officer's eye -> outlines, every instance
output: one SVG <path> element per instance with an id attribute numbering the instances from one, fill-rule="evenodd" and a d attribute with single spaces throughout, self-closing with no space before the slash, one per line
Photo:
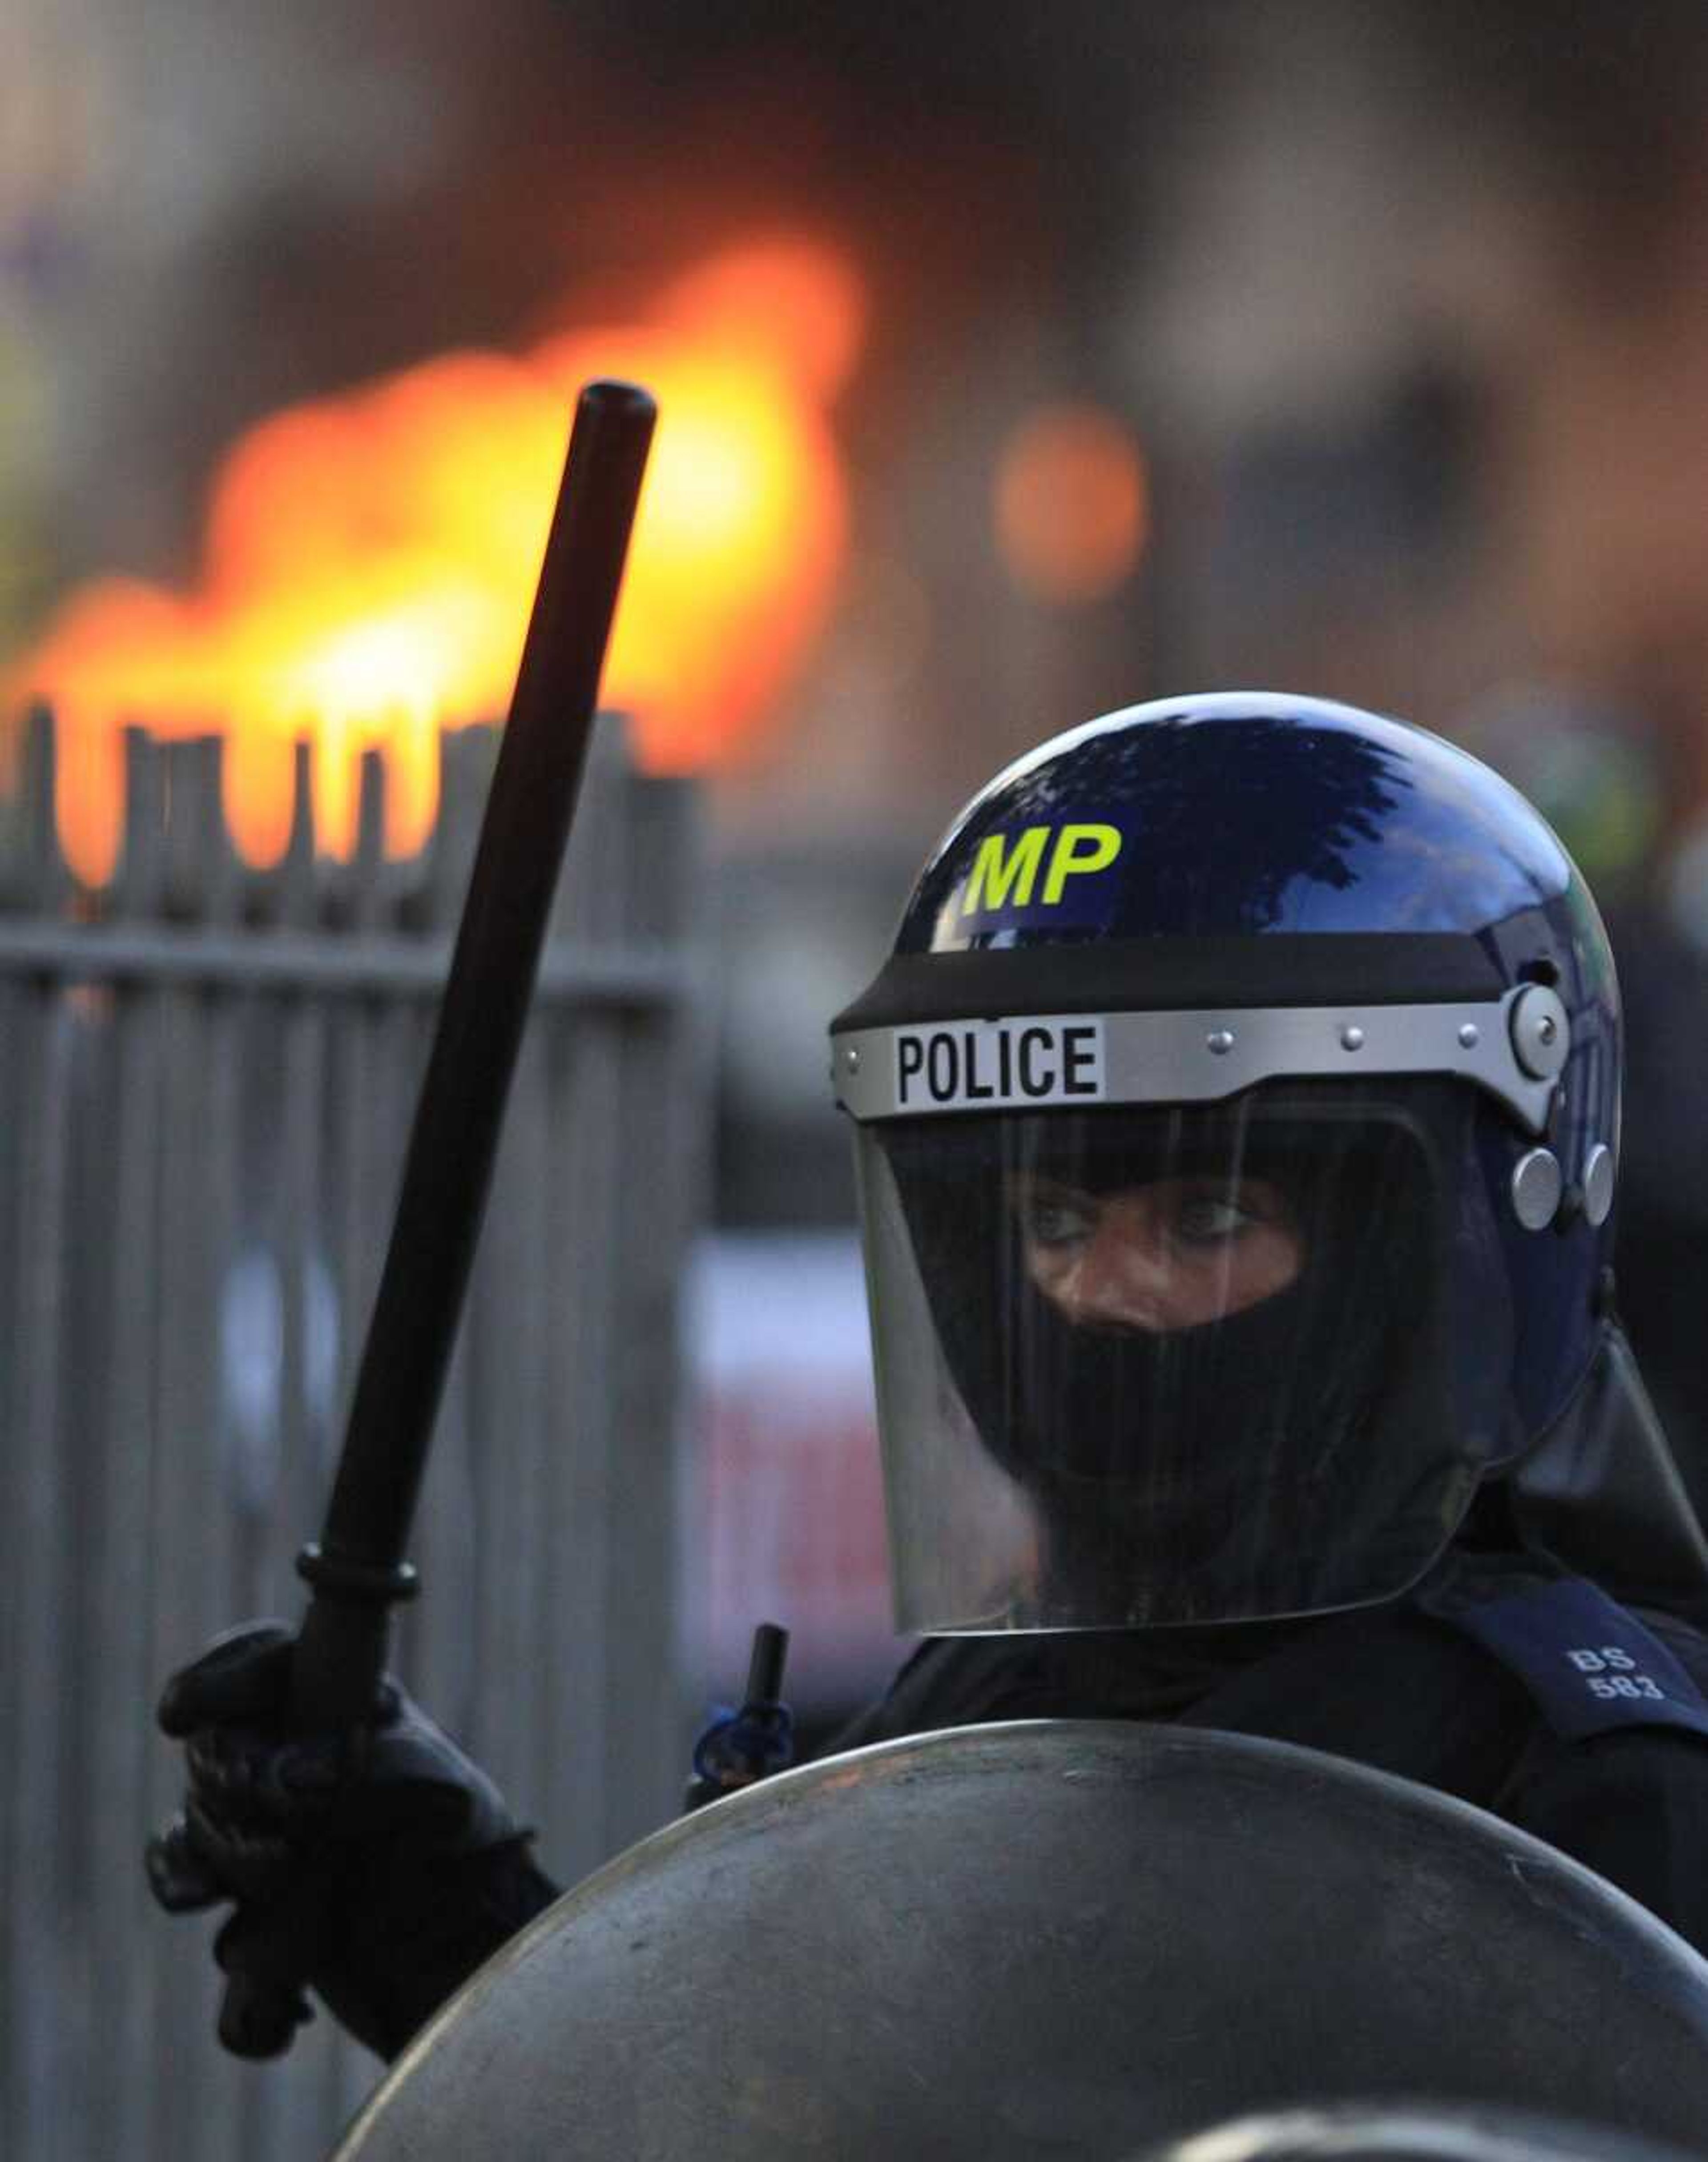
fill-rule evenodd
<path id="1" fill-rule="evenodd" d="M 1225 1193 L 1189 1195 L 1181 1201 L 1175 1214 L 1173 1228 L 1176 1235 L 1186 1243 L 1215 1244 L 1233 1238 L 1262 1220 L 1258 1212 Z"/>
<path id="2" fill-rule="evenodd" d="M 1080 1242 L 1089 1237 L 1097 1225 L 1098 1207 L 1089 1198 L 1076 1195 L 1068 1191 L 1033 1187 L 1022 1189 L 1016 1198 L 1016 1211 L 1023 1235 L 1029 1242 L 1042 1247 L 1058 1248 Z"/>

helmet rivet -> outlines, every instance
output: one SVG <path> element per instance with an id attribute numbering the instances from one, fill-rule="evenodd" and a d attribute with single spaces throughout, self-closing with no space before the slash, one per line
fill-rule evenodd
<path id="1" fill-rule="evenodd" d="M 1513 1052 L 1521 1072 L 1533 1080 L 1555 1079 L 1565 1066 L 1570 1049 L 1570 1026 L 1564 1006 L 1554 990 L 1533 982 L 1520 990 L 1510 1010 L 1509 1023 Z"/>
<path id="2" fill-rule="evenodd" d="M 859 1072 L 860 1063 L 859 1052 L 857 1048 L 849 1048 L 845 1054 L 845 1064 L 849 1072 Z"/>
<path id="3" fill-rule="evenodd" d="M 1584 1213 L 1590 1225 L 1599 1227 L 1611 1213 L 1613 1200 L 1616 1167 L 1612 1151 L 1606 1144 L 1597 1143 L 1591 1146 L 1585 1156 L 1581 1177 Z"/>
<path id="4" fill-rule="evenodd" d="M 1460 1026 L 1458 1031 L 1458 1040 L 1460 1046 L 1468 1050 L 1476 1047 L 1480 1040 L 1480 1031 L 1476 1023 L 1467 1022 Z"/>
<path id="5" fill-rule="evenodd" d="M 1540 1231 L 1554 1219 L 1562 1197 L 1564 1179 L 1558 1159 L 1546 1148 L 1536 1148 L 1527 1152 L 1514 1167 L 1509 1193 L 1515 1216 L 1526 1230 Z"/>
<path id="6" fill-rule="evenodd" d="M 1224 1055 L 1232 1049 L 1235 1041 L 1233 1031 L 1225 1029 L 1218 1029 L 1209 1033 L 1206 1039 L 1207 1047 L 1213 1054 Z"/>
<path id="7" fill-rule="evenodd" d="M 1362 1048 L 1366 1040 L 1364 1030 L 1355 1025 L 1348 1025 L 1341 1029 L 1340 1040 L 1344 1048 L 1349 1052 L 1355 1052 Z"/>

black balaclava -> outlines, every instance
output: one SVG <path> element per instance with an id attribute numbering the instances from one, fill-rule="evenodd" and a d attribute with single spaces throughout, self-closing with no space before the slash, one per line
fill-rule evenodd
<path id="1" fill-rule="evenodd" d="M 1340 1551 L 1355 1558 L 1391 1511 L 1403 1512 L 1439 1445 L 1434 1428 L 1449 1409 L 1427 1383 L 1443 1307 L 1430 1153 L 1418 1130 L 1403 1120 L 1345 1121 L 1162 1110 L 982 1124 L 956 1136 L 891 1131 L 890 1152 L 951 1373 L 985 1448 L 1038 1504 L 1047 1571 L 1084 1594 L 1089 1607 L 1144 1620 L 1142 1594 L 1126 1601 L 1121 1587 L 1161 1563 L 1178 1582 L 1209 1571 L 1261 1586 L 1272 1611 L 1319 1601 Z M 1077 1322 L 1032 1280 L 1004 1178 L 1016 1164 L 1095 1195 L 1172 1177 L 1261 1177 L 1285 1195 L 1303 1249 L 1299 1274 L 1278 1292 L 1220 1319 L 1167 1332 Z M 1468 1465 L 1447 1506 L 1462 1510 L 1476 1475 Z"/>

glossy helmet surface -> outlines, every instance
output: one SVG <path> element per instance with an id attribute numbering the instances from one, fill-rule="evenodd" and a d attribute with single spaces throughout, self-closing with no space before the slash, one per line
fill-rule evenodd
<path id="1" fill-rule="evenodd" d="M 1386 1270 L 1388 1309 L 1415 1278 L 1415 1310 L 1340 1348 L 1316 1334 L 1293 1340 L 1318 1368 L 1459 1366 L 1459 1383 L 1410 1416 L 1452 1426 L 1453 1475 L 1425 1476 L 1416 1448 L 1392 1472 L 1413 1531 L 1367 1569 L 1309 1569 L 1285 1580 L 1246 1568 L 1242 1590 L 1152 1590 L 1105 1620 L 1169 1622 L 1318 1610 L 1402 1590 L 1449 1539 L 1481 1477 L 1524 1454 L 1571 1402 L 1601 1343 L 1620 1114 L 1621 1026 L 1612 958 L 1593 900 L 1554 834 L 1519 794 L 1474 758 L 1415 726 L 1325 702 L 1260 692 L 1158 700 L 1061 734 L 1002 771 L 957 817 L 917 880 L 890 960 L 832 1028 L 838 1099 L 856 1122 L 893 1531 L 924 1404 L 951 1394 L 1006 1474 L 1026 1487 L 1013 1417 L 994 1411 L 993 1360 L 1013 1367 L 1016 1295 L 956 1287 L 995 1163 L 977 1136 L 1033 1136 L 1083 1128 L 1097 1148 L 1167 1111 L 1172 1146 L 1197 1121 L 1246 1119 L 1239 1147 L 1298 1163 L 1338 1117 L 1346 1132 L 1403 1124 L 1430 1159 L 1432 1229 L 1414 1239 L 1400 1222 L 1423 1188 L 1397 1176 L 1380 1190 L 1397 1235 L 1359 1245 L 1347 1278 L 1355 1290 Z M 1338 1222 L 1379 1172 L 1337 1138 Z M 1050 1626 L 1026 1622 L 1012 1599 L 963 1627 Z M 986 1293 L 1010 1303 L 1000 1325 L 967 1319 Z M 932 1530 L 914 1540 L 942 1548 L 953 1512 L 940 1495 Z M 955 1626 L 926 1594 L 911 1616 L 925 1626 Z M 922 1382 L 922 1334 L 935 1336 L 935 1377 Z M 1367 1535 L 1354 1508 L 1345 1538 Z"/>

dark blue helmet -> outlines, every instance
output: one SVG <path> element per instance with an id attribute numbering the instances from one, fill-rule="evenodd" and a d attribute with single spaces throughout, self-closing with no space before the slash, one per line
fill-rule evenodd
<path id="1" fill-rule="evenodd" d="M 1471 757 L 1420 728 L 1329 702 L 1259 692 L 1162 701 L 1109 715 L 1048 742 L 999 775 L 958 817 L 915 886 L 890 961 L 832 1029 L 838 1098 L 857 1122 L 864 1234 L 902 1620 L 938 1628 L 1193 1622 L 1309 1611 L 1392 1595 L 1422 1574 L 1452 1538 L 1481 1486 L 1531 1454 L 1582 1392 L 1610 1333 L 1607 1271 L 1619 1136 L 1621 1038 L 1615 969 L 1595 903 L 1554 834 L 1519 794 Z"/>

